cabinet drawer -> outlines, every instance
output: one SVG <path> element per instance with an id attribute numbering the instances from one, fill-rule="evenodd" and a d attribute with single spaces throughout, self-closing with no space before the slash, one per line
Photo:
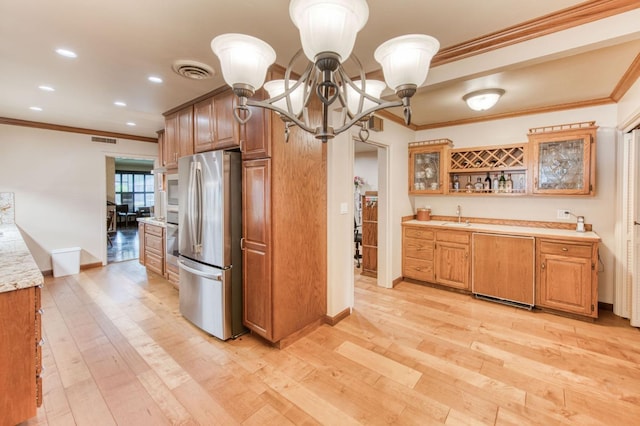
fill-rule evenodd
<path id="1" fill-rule="evenodd" d="M 470 232 L 446 231 L 436 231 L 436 240 L 439 241 L 452 242 L 462 244 L 469 244 L 470 240 Z"/>
<path id="2" fill-rule="evenodd" d="M 426 229 L 410 228 L 408 227 L 404 229 L 404 236 L 406 237 L 423 239 L 430 240 L 434 240 L 434 234 L 433 230 Z"/>
<path id="3" fill-rule="evenodd" d="M 410 258 L 405 258 L 403 268 L 403 277 L 411 278 L 423 281 L 434 281 L 434 269 L 433 262 L 429 260 L 416 259 Z"/>
<path id="4" fill-rule="evenodd" d="M 145 256 L 146 261 L 145 266 L 150 270 L 160 275 L 164 275 L 164 269 L 163 267 L 164 263 L 164 259 L 156 254 L 152 252 L 146 251 Z"/>
<path id="5" fill-rule="evenodd" d="M 147 224 L 146 224 L 145 228 L 145 232 L 148 234 L 156 235 L 157 236 L 162 237 L 163 235 L 164 228 L 158 226 Z"/>
<path id="6" fill-rule="evenodd" d="M 404 243 L 404 253 L 405 257 L 413 258 L 432 261 L 434 252 L 434 242 L 430 240 L 426 240 L 413 238 L 405 238 Z"/>
<path id="7" fill-rule="evenodd" d="M 145 234 L 145 250 L 150 250 L 157 252 L 156 254 L 160 255 L 164 252 L 163 247 L 163 238 L 155 235 Z"/>
<path id="8" fill-rule="evenodd" d="M 559 242 L 543 241 L 540 242 L 540 249 L 541 253 L 552 254 L 575 257 L 591 258 L 592 254 L 592 248 L 591 244 L 578 244 L 570 242 Z"/>

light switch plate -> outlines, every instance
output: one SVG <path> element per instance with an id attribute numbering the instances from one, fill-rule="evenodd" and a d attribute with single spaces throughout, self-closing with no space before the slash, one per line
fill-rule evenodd
<path id="1" fill-rule="evenodd" d="M 344 202 L 340 204 L 340 214 L 347 214 L 348 212 L 348 204 L 345 202 Z"/>
<path id="2" fill-rule="evenodd" d="M 560 209 L 558 210 L 557 211 L 557 218 L 560 219 L 570 219 L 570 211 L 566 209 Z"/>

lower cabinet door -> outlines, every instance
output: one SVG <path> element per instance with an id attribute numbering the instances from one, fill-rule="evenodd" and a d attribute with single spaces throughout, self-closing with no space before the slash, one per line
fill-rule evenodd
<path id="1" fill-rule="evenodd" d="M 435 266 L 436 282 L 445 285 L 456 288 L 467 290 L 469 289 L 469 246 L 466 244 L 462 244 L 447 242 L 437 242 L 435 253 L 436 264 Z"/>
<path id="2" fill-rule="evenodd" d="M 590 258 L 571 257 L 542 253 L 540 257 L 540 281 L 538 299 L 538 304 L 541 306 L 573 313 L 593 316 L 596 311 L 592 298 L 592 267 Z"/>

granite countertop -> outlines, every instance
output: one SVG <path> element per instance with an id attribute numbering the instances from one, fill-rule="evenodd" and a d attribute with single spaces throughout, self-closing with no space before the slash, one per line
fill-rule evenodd
<path id="1" fill-rule="evenodd" d="M 145 218 L 138 218 L 137 221 L 163 227 L 166 227 L 166 220 L 163 218 L 147 217 L 143 217 Z"/>
<path id="2" fill-rule="evenodd" d="M 2 224 L 0 227 L 0 293 L 33 287 L 44 283 L 43 275 L 35 262 L 18 229 L 15 224 Z"/>
<path id="3" fill-rule="evenodd" d="M 414 225 L 434 227 L 446 229 L 452 229 L 475 232 L 485 232 L 497 234 L 526 236 L 543 237 L 561 239 L 574 239 L 587 241 L 591 242 L 596 241 L 600 241 L 600 237 L 594 232 L 578 232 L 574 230 L 523 226 L 470 223 L 467 227 L 464 220 L 461 225 L 454 221 L 445 221 L 435 220 L 425 221 L 411 220 L 401 223 L 404 225 Z"/>

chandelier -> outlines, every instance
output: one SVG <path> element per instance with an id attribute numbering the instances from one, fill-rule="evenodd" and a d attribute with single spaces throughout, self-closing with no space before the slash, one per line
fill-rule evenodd
<path id="1" fill-rule="evenodd" d="M 439 48 L 438 40 L 430 36 L 418 34 L 400 36 L 384 42 L 375 50 L 374 57 L 382 67 L 385 81 L 366 80 L 362 65 L 352 53 L 357 33 L 367 22 L 369 11 L 366 0 L 291 0 L 289 7 L 290 18 L 299 30 L 302 47 L 289 62 L 283 79 L 265 82 L 267 70 L 275 61 L 276 55 L 272 47 L 263 41 L 252 36 L 231 33 L 217 36 L 211 41 L 211 48 L 219 58 L 224 79 L 240 100 L 234 110 L 235 119 L 243 125 L 251 118 L 250 105 L 276 111 L 285 123 L 285 136 L 287 140 L 290 126 L 297 126 L 325 142 L 355 125 L 360 127 L 359 137 L 363 141 L 367 140 L 369 118 L 375 111 L 395 107 L 403 107 L 404 119 L 408 126 L 411 121 L 410 99 L 426 79 L 431 60 Z M 313 93 L 321 100 L 322 115 L 320 126 L 310 125 L 307 107 Z M 348 59 L 353 61 L 358 70 L 359 79 L 351 80 L 342 65 Z M 337 101 L 342 108 L 335 127 L 329 123 L 330 108 Z M 308 60 L 305 70 L 296 78 L 293 68 L 303 53 Z M 388 85 L 400 100 L 386 101 L 379 96 Z M 250 99 L 263 85 L 271 98 L 264 100 Z"/>

